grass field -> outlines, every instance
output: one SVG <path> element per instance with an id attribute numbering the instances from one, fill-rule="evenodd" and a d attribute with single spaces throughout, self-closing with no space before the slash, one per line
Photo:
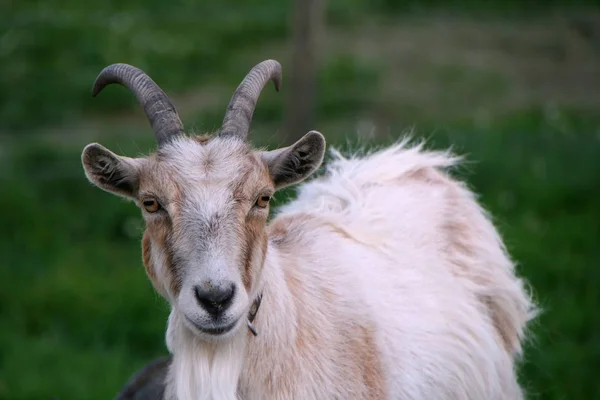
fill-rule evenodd
<path id="1" fill-rule="evenodd" d="M 95 140 L 120 153 L 132 156 L 150 151 L 154 145 L 149 127 L 126 89 L 111 88 L 94 100 L 88 90 L 100 68 L 114 62 L 128 62 L 146 69 L 173 96 L 186 124 L 199 131 L 216 129 L 234 87 L 252 65 L 265 58 L 281 59 L 286 69 L 287 4 L 273 1 L 175 2 L 111 2 L 87 6 L 65 0 L 11 3 L 11 21 L 1 21 L 9 28 L 0 37 L 0 321 L 0 399 L 110 399 L 133 372 L 153 358 L 165 354 L 164 331 L 168 309 L 145 277 L 140 257 L 141 217 L 134 206 L 92 187 L 85 179 L 78 157 L 84 145 Z M 469 160 L 455 172 L 480 195 L 481 202 L 491 211 L 509 249 L 543 309 L 526 352 L 520 378 L 531 399 L 600 399 L 600 312 L 600 116 L 600 51 L 595 30 L 587 37 L 571 26 L 598 20 L 596 8 L 567 9 L 554 2 L 557 11 L 534 13 L 498 2 L 489 3 L 492 11 L 453 1 L 440 10 L 434 3 L 405 2 L 402 8 L 392 1 L 333 0 L 328 5 L 330 22 L 319 79 L 319 128 L 333 145 L 351 148 L 356 144 L 387 144 L 409 130 L 435 148 L 451 147 Z M 258 145 L 277 145 L 284 97 L 266 89 L 255 115 L 253 142 Z"/>

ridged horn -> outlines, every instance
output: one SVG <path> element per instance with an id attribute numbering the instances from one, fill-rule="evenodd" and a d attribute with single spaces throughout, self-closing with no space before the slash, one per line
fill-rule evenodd
<path id="1" fill-rule="evenodd" d="M 246 76 L 234 93 L 227 107 L 227 110 L 219 134 L 221 136 L 233 135 L 245 140 L 248 135 L 250 125 L 255 107 L 259 96 L 264 87 L 269 81 L 273 81 L 277 91 L 279 91 L 282 77 L 282 68 L 279 62 L 272 60 L 266 60 L 256 65 Z"/>
<path id="2" fill-rule="evenodd" d="M 111 65 L 103 69 L 96 79 L 93 86 L 92 95 L 95 96 L 101 92 L 106 86 L 113 83 L 117 83 L 126 87 L 136 95 L 138 101 L 142 107 L 151 125 L 156 137 L 159 146 L 165 143 L 172 138 L 183 133 L 183 125 L 174 106 L 172 104 L 168 97 L 152 79 L 145 73 L 142 70 L 127 64 L 120 63 Z"/>

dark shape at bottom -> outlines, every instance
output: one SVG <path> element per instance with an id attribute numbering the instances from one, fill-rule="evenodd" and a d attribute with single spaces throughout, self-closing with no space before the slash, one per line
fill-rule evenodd
<path id="1" fill-rule="evenodd" d="M 115 400 L 163 400 L 165 388 L 165 381 L 172 357 L 168 356 L 154 360 L 135 373 L 123 387 Z"/>

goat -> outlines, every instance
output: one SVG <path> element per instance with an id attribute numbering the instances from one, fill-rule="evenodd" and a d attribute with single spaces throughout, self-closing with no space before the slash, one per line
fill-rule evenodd
<path id="1" fill-rule="evenodd" d="M 313 130 L 290 146 L 268 151 L 252 149 L 246 138 L 259 94 L 270 80 L 278 91 L 281 81 L 281 64 L 269 59 L 256 65 L 241 82 L 228 105 L 222 126 L 215 135 L 187 135 L 172 103 L 158 85 L 140 69 L 122 63 L 106 67 L 96 79 L 92 92 L 95 96 L 108 84 L 119 83 L 135 93 L 148 118 L 159 144 L 156 153 L 140 158 L 121 157 L 95 142 L 84 147 L 81 159 L 87 179 L 97 187 L 137 203 L 147 224 L 142 240 L 143 265 L 155 290 L 171 304 L 165 341 L 173 358 L 165 382 L 165 399 L 449 399 L 500 400 L 524 398 L 516 373 L 528 322 L 535 314 L 535 305 L 489 217 L 466 186 L 446 171 L 460 160 L 448 152 L 430 151 L 404 140 L 362 156 L 344 156 L 334 149 L 325 173 L 299 185 L 296 199 L 281 207 L 268 224 L 270 201 L 276 190 L 304 181 L 321 166 L 326 152 L 324 135 Z"/>
<path id="2" fill-rule="evenodd" d="M 165 385 L 164 384 L 168 369 L 171 363 L 172 357 L 163 357 L 153 360 L 138 371 L 128 380 L 114 400 L 156 400 L 163 399 L 164 395 Z"/>

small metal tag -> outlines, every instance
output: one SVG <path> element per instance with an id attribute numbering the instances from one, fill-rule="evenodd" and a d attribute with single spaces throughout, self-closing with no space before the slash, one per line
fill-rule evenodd
<path id="1" fill-rule="evenodd" d="M 247 321 L 247 325 L 249 329 L 254 336 L 257 336 L 257 332 L 256 329 L 250 321 Z"/>

